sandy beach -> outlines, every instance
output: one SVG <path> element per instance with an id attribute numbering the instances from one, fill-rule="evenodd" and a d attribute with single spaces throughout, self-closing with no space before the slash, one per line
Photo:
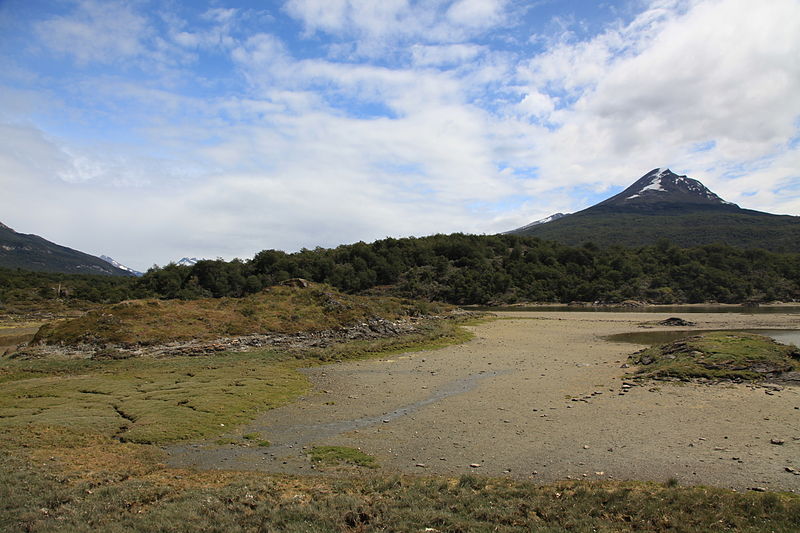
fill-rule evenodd
<path id="1" fill-rule="evenodd" d="M 565 479 L 630 479 L 663 481 L 675 477 L 681 484 L 710 485 L 739 489 L 800 490 L 800 475 L 793 475 L 785 467 L 800 469 L 800 388 L 785 387 L 781 390 L 749 385 L 652 382 L 626 389 L 623 384 L 630 369 L 621 368 L 628 355 L 644 346 L 603 340 L 608 335 L 642 330 L 642 326 L 675 314 L 612 312 L 497 312 L 499 319 L 471 327 L 476 337 L 468 343 L 429 352 L 415 352 L 387 359 L 332 364 L 305 370 L 314 385 L 313 392 L 290 405 L 267 412 L 240 432 L 256 432 L 273 443 L 269 448 L 248 448 L 198 443 L 169 448 L 169 466 L 296 473 L 318 473 L 303 452 L 312 445 L 339 445 L 357 448 L 377 458 L 381 472 L 453 475 L 468 473 L 549 481 Z M 682 317 L 697 323 L 695 329 L 800 328 L 800 314 L 688 313 Z M 677 328 L 652 327 L 653 331 Z"/>

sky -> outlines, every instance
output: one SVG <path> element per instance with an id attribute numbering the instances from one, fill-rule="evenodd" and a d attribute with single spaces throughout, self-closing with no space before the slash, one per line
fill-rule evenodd
<path id="1" fill-rule="evenodd" d="M 249 259 L 262 249 L 295 250 L 386 238 L 457 232 L 488 234 L 506 231 L 557 212 L 576 212 L 618 192 L 655 167 L 666 167 L 699 180 L 723 198 L 747 208 L 800 216 L 800 0 L 259 0 L 0 0 L 0 223 L 94 255 L 106 254 L 139 271 L 186 257 Z"/>

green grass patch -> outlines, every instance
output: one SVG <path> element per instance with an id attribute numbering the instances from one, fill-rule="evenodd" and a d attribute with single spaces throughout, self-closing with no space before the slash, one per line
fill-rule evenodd
<path id="1" fill-rule="evenodd" d="M 160 444 L 180 440 L 211 437 L 224 433 L 253 418 L 257 413 L 286 403 L 309 389 L 307 379 L 296 371 L 297 362 L 276 362 L 274 354 L 262 352 L 249 354 L 230 354 L 206 357 L 180 357 L 164 359 L 90 360 L 16 360 L 4 362 L 0 369 L 0 435 L 9 442 L 22 444 L 46 434 L 57 437 L 57 445 L 69 443 L 79 444 L 86 435 L 97 435 L 129 442 Z"/>
<path id="2" fill-rule="evenodd" d="M 667 378 L 748 381 L 759 381 L 769 378 L 779 378 L 782 373 L 800 369 L 800 354 L 796 347 L 780 344 L 765 336 L 745 333 L 720 331 L 688 337 L 669 343 L 649 348 L 630 356 L 629 361 L 641 367 L 635 373 L 642 377 L 660 379 Z"/>
<path id="3" fill-rule="evenodd" d="M 324 465 L 330 466 L 351 465 L 369 468 L 378 468 L 377 460 L 372 456 L 364 453 L 359 450 L 352 448 L 340 446 L 313 446 L 308 455 L 312 461 Z"/>

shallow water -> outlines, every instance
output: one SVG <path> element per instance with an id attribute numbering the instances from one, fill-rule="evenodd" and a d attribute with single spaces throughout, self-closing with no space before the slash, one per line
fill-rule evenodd
<path id="1" fill-rule="evenodd" d="M 694 330 L 688 329 L 682 330 L 660 331 L 641 331 L 612 335 L 603 338 L 606 340 L 616 342 L 625 342 L 637 344 L 656 345 L 671 342 L 688 336 L 719 331 L 706 329 L 702 330 L 696 329 Z M 770 337 L 780 343 L 800 346 L 800 330 L 790 329 L 748 329 L 744 330 L 724 330 L 759 334 Z"/>

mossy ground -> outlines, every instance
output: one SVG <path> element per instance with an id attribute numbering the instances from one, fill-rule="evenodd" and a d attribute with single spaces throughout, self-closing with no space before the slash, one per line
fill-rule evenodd
<path id="1" fill-rule="evenodd" d="M 412 350 L 431 349 L 470 339 L 470 334 L 450 321 L 434 321 L 423 326 L 416 333 L 396 337 L 346 343 L 294 353 L 265 350 L 197 357 L 137 358 L 119 360 L 63 359 L 13 359 L 0 362 L 0 436 L 8 443 L 43 443 L 42 438 L 51 444 L 79 443 L 87 436 L 137 443 L 161 444 L 182 440 L 213 437 L 230 433 L 232 429 L 254 418 L 256 414 L 283 404 L 308 390 L 309 384 L 297 368 L 336 360 L 364 358 Z"/>
<path id="2" fill-rule="evenodd" d="M 377 468 L 378 464 L 375 458 L 356 449 L 342 446 L 313 446 L 308 455 L 312 461 L 328 466 L 351 465 L 369 468 Z"/>
<path id="3" fill-rule="evenodd" d="M 800 370 L 800 353 L 796 347 L 780 344 L 767 337 L 754 334 L 721 331 L 688 337 L 674 342 L 652 347 L 632 355 L 629 359 L 632 364 L 643 365 L 635 372 L 639 377 L 661 379 L 665 378 L 752 381 L 758 381 L 794 370 Z"/>

